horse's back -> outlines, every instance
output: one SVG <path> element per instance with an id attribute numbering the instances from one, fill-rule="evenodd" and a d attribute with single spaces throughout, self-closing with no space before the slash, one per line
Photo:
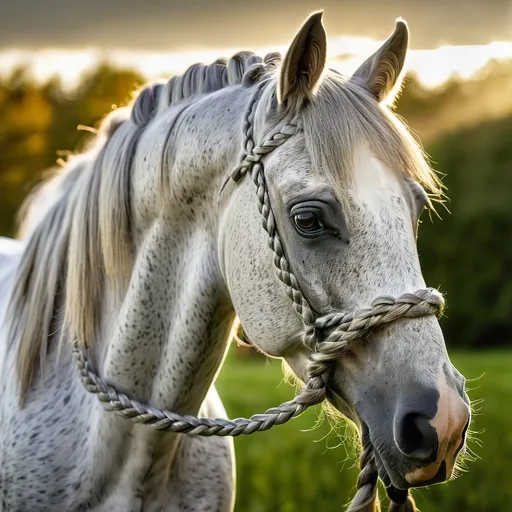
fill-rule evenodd
<path id="1" fill-rule="evenodd" d="M 3 286 L 3 282 L 16 267 L 21 257 L 25 243 L 22 241 L 0 236 L 0 287 Z"/>
<path id="2" fill-rule="evenodd" d="M 23 249 L 25 244 L 21 241 L 3 237 L 0 237 L 0 326 L 2 323 L 8 299 L 13 285 L 15 273 L 23 252 Z"/>
<path id="3" fill-rule="evenodd" d="M 6 344 L 5 336 L 4 317 L 12 287 L 13 287 L 16 270 L 21 258 L 25 244 L 21 241 L 3 237 L 0 237 L 0 369 L 4 360 Z"/>

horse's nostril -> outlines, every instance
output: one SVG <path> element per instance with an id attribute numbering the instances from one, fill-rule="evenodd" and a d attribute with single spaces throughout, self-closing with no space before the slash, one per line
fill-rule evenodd
<path id="1" fill-rule="evenodd" d="M 412 412 L 404 415 L 399 421 L 396 426 L 395 439 L 397 446 L 402 453 L 410 458 L 427 462 L 436 460 L 438 447 L 438 439 L 436 431 L 429 423 L 429 419 L 420 413 Z"/>

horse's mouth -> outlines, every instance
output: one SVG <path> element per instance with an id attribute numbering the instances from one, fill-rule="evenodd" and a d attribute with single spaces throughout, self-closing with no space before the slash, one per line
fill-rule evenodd
<path id="1" fill-rule="evenodd" d="M 382 456 L 372 443 L 379 476 L 389 493 L 389 489 L 393 488 L 404 491 L 413 488 L 425 487 L 440 483 L 445 482 L 453 477 L 453 470 L 460 452 L 465 449 L 466 443 L 463 438 L 459 444 L 453 455 L 442 459 L 438 464 L 437 468 L 432 468 L 435 472 L 429 471 L 431 478 L 424 478 L 425 474 L 423 471 L 423 478 L 413 478 L 415 470 L 406 473 L 398 470 L 393 466 L 388 467 L 384 464 Z M 422 470 L 428 469 L 429 465 L 415 469 L 421 474 Z M 436 464 L 434 461 L 430 466 Z"/>
<path id="2" fill-rule="evenodd" d="M 443 460 L 434 476 L 428 480 L 423 481 L 412 484 L 401 474 L 397 471 L 388 472 L 378 451 L 374 449 L 374 453 L 380 479 L 388 490 L 388 493 L 394 489 L 405 491 L 412 488 L 424 487 L 447 481 L 447 466 L 445 461 Z"/>
<path id="3" fill-rule="evenodd" d="M 387 469 L 379 452 L 370 440 L 372 446 L 379 476 L 384 485 L 388 489 L 388 494 L 401 493 L 411 488 L 428 486 L 446 481 L 448 477 L 448 470 L 446 460 L 441 462 L 435 474 L 429 479 L 425 481 L 410 483 L 401 472 L 392 468 Z M 352 405 L 334 390 L 332 386 L 326 385 L 327 397 L 330 403 L 341 413 L 354 422 L 361 432 L 369 434 L 369 429 L 365 422 L 363 422 Z M 462 442 L 456 452 L 455 459 L 465 443 Z"/>

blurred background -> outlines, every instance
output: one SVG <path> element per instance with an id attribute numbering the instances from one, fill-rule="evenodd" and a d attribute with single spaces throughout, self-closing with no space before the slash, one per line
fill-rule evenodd
<path id="1" fill-rule="evenodd" d="M 469 379 L 470 396 L 478 403 L 469 445 L 476 458 L 455 482 L 414 493 L 421 511 L 504 511 L 512 508 L 512 484 L 508 462 L 512 459 L 512 215 L 512 5 L 508 0 L 422 1 L 375 0 L 313 1 L 298 0 L 257 2 L 149 0 L 138 2 L 89 0 L 85 2 L 57 0 L 0 1 L 0 236 L 15 236 L 15 215 L 25 196 L 62 157 L 80 150 L 93 134 L 78 126 L 95 128 L 110 110 L 126 103 L 136 89 L 151 78 L 171 76 L 197 61 L 209 62 L 243 49 L 263 53 L 284 48 L 311 9 L 325 8 L 325 24 L 329 34 L 330 64 L 348 75 L 393 31 L 395 18 L 401 16 L 409 22 L 412 38 L 404 89 L 395 109 L 422 141 L 434 167 L 442 174 L 449 201 L 437 210 L 441 217 L 424 215 L 419 234 L 419 251 L 427 283 L 447 293 L 448 309 L 442 322 L 452 360 Z M 237 512 L 340 511 L 355 490 L 357 452 L 345 425 L 331 425 L 318 408 L 273 431 L 235 440 L 238 461 Z M 232 347 L 217 383 L 230 417 L 254 414 L 291 397 L 294 389 L 284 382 L 279 361 L 269 361 L 250 350 Z"/>

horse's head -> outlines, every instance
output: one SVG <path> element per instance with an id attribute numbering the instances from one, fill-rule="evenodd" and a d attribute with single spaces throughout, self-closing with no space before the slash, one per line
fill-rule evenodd
<path id="1" fill-rule="evenodd" d="M 249 118 L 252 140 L 259 146 L 283 126 L 297 124 L 297 131 L 263 158 L 264 174 L 255 176 L 268 233 L 277 227 L 277 237 L 270 237 L 262 228 L 257 209 L 256 189 L 249 176 L 230 190 L 221 226 L 220 259 L 235 309 L 248 336 L 264 354 L 284 358 L 299 379 L 306 381 L 312 353 L 319 347 L 304 342 L 304 331 L 319 317 L 335 311 L 352 311 L 369 307 L 376 297 L 389 296 L 396 297 L 425 287 L 416 248 L 416 231 L 420 214 L 430 203 L 423 187 L 436 191 L 438 182 L 413 141 L 385 105 L 398 87 L 408 43 L 408 30 L 400 20 L 393 35 L 348 80 L 325 68 L 326 39 L 320 15 L 312 15 L 296 36 L 282 62 L 276 81 L 268 81 Z M 450 362 L 437 318 L 432 314 L 419 317 L 403 317 L 369 331 L 363 336 L 346 343 L 344 349 L 331 365 L 326 387 L 328 398 L 336 407 L 356 421 L 369 435 L 379 472 L 384 481 L 402 489 L 444 481 L 451 477 L 458 451 L 463 447 L 470 415 L 463 377 Z M 296 312 L 303 295 L 309 318 Z M 333 328 L 318 333 L 317 343 L 327 339 Z"/>

